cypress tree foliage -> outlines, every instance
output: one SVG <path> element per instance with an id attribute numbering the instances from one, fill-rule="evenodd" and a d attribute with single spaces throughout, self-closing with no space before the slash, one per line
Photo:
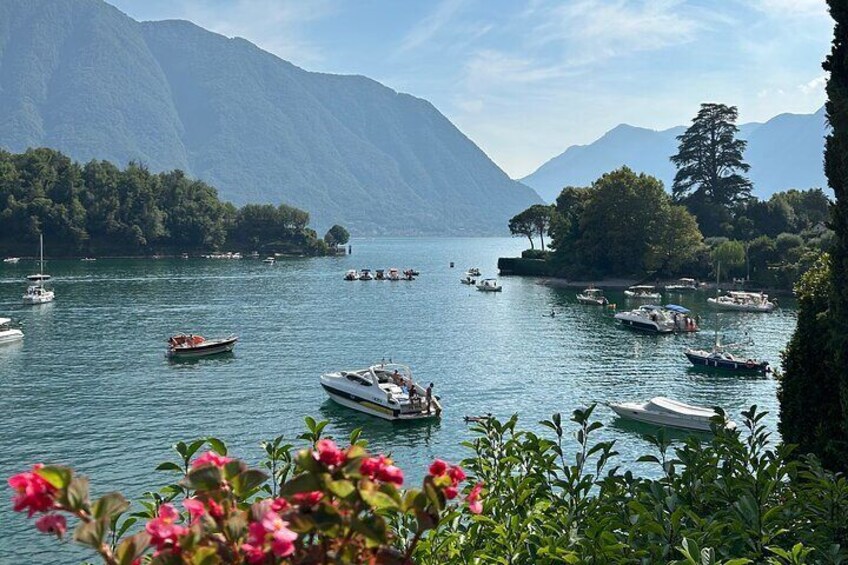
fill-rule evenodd
<path id="1" fill-rule="evenodd" d="M 848 0 L 829 0 L 830 13 L 835 21 L 834 36 L 831 52 L 823 64 L 824 69 L 830 73 L 827 84 L 826 114 L 832 129 L 826 140 L 825 153 L 825 173 L 836 199 L 832 211 L 832 226 L 836 236 L 833 250 L 831 271 L 832 289 L 830 304 L 831 332 L 831 344 L 835 357 L 835 366 L 840 372 L 840 390 L 842 401 L 842 424 L 848 434 Z"/>
<path id="2" fill-rule="evenodd" d="M 848 0 L 829 0 L 830 13 L 836 22 L 832 50 L 823 65 L 828 73 L 826 113 L 833 132 L 826 138 L 825 155 L 825 172 L 836 199 L 831 211 L 835 240 L 829 260 L 825 259 L 804 276 L 796 288 L 799 301 L 798 326 L 784 355 L 780 391 L 780 430 L 786 442 L 799 444 L 800 453 L 815 453 L 832 470 L 848 470 L 848 70 Z"/>

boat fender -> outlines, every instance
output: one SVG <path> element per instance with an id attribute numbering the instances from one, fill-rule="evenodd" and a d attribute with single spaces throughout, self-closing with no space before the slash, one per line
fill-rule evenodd
<path id="1" fill-rule="evenodd" d="M 755 363 L 752 359 L 748 359 L 746 362 L 746 367 L 750 369 L 755 367 Z"/>

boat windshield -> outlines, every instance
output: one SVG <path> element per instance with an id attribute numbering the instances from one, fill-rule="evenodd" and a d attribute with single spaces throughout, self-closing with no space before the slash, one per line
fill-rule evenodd
<path id="1" fill-rule="evenodd" d="M 412 371 L 408 366 L 394 363 L 381 364 L 371 366 L 370 371 L 374 376 L 378 382 L 382 383 L 391 382 L 398 380 L 401 382 L 408 382 L 412 381 Z"/>

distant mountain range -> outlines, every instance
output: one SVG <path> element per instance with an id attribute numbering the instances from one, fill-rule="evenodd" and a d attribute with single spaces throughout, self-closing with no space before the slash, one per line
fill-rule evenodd
<path id="1" fill-rule="evenodd" d="M 535 189 L 545 201 L 553 202 L 564 186 L 586 186 L 606 172 L 625 165 L 639 172 L 644 172 L 659 178 L 670 192 L 676 170 L 668 158 L 677 152 L 678 144 L 677 138 L 687 127 L 681 126 L 659 131 L 621 124 L 590 145 L 572 146 L 520 181 Z M 792 188 L 805 189 L 815 187 L 827 188 L 823 170 L 824 137 L 827 127 L 823 108 L 813 114 L 781 114 L 763 123 L 747 123 L 740 126 L 740 138 L 748 140 L 745 159 L 751 166 L 749 176 L 754 184 L 754 195 L 766 198 L 775 192 Z"/>
<path id="2" fill-rule="evenodd" d="M 429 102 L 388 88 L 366 77 L 310 73 L 262 50 L 244 39 L 229 39 L 185 21 L 137 22 L 101 0 L 3 0 L 0 4 L 0 147 L 14 152 L 41 145 L 58 149 L 78 160 L 106 159 L 122 165 L 133 159 L 156 171 L 178 168 L 217 187 L 222 198 L 239 205 L 251 202 L 287 203 L 308 210 L 319 230 L 341 222 L 355 234 L 472 234 L 505 233 L 507 218 L 541 199 L 533 190 L 511 179 Z"/>

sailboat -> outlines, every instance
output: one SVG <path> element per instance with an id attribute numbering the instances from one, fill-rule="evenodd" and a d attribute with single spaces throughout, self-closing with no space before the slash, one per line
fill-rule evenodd
<path id="1" fill-rule="evenodd" d="M 54 290 L 44 289 L 44 282 L 50 279 L 50 275 L 44 274 L 43 243 L 43 235 L 40 235 L 40 249 L 39 274 L 27 275 L 27 279 L 35 284 L 30 285 L 25 293 L 22 297 L 24 304 L 41 304 L 51 302 L 55 299 Z"/>

